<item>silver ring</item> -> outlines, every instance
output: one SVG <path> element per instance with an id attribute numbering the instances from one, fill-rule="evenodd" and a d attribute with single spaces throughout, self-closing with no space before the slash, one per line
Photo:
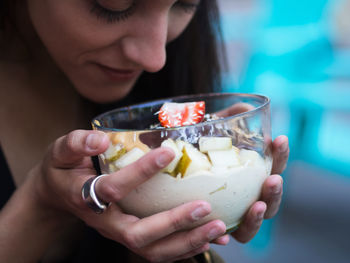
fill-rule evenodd
<path id="1" fill-rule="evenodd" d="M 82 188 L 82 197 L 88 207 L 90 207 L 95 213 L 100 214 L 104 212 L 107 208 L 109 204 L 108 203 L 104 203 L 99 200 L 95 192 L 95 185 L 98 180 L 103 177 L 108 175 L 109 174 L 104 174 L 99 176 L 93 177 L 87 180 L 84 184 Z"/>

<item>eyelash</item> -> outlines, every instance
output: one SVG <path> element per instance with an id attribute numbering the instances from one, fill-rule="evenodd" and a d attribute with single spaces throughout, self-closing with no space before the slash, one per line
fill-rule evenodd
<path id="1" fill-rule="evenodd" d="M 103 7 L 96 0 L 92 0 L 92 7 L 90 11 L 92 13 L 96 15 L 98 19 L 102 19 L 106 20 L 107 23 L 111 23 L 123 21 L 127 19 L 133 13 L 135 5 L 134 1 L 131 6 L 125 10 L 123 11 L 113 11 Z"/>
<path id="2" fill-rule="evenodd" d="M 176 2 L 176 5 L 180 8 L 187 13 L 192 13 L 196 11 L 199 5 L 200 4 L 195 4 L 183 2 Z"/>
<path id="3" fill-rule="evenodd" d="M 131 16 L 134 10 L 135 5 L 134 1 L 131 6 L 127 9 L 123 11 L 113 11 L 106 8 L 105 8 L 99 4 L 97 0 L 93 0 L 92 2 L 92 6 L 90 10 L 90 12 L 97 16 L 98 19 L 102 19 L 106 20 L 107 23 L 111 23 L 118 22 L 126 20 L 129 16 Z M 182 2 L 176 2 L 175 5 L 180 8 L 183 9 L 184 12 L 188 13 L 192 13 L 196 11 L 198 7 L 198 4 L 194 4 Z"/>

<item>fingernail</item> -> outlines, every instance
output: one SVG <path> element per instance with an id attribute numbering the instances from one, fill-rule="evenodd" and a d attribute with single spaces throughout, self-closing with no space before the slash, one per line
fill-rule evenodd
<path id="1" fill-rule="evenodd" d="M 271 193 L 276 195 L 281 193 L 282 191 L 282 184 L 281 180 L 278 180 L 278 182 L 276 182 L 276 183 L 272 188 Z M 273 178 L 277 181 L 277 177 L 276 180 L 275 178 Z"/>
<path id="2" fill-rule="evenodd" d="M 257 215 L 257 221 L 262 221 L 264 217 L 265 211 L 266 210 L 259 212 Z"/>
<path id="3" fill-rule="evenodd" d="M 221 236 L 222 234 L 223 236 L 223 233 L 221 229 L 217 227 L 212 228 L 209 232 L 208 235 L 209 240 L 212 240 L 217 238 Z"/>
<path id="4" fill-rule="evenodd" d="M 272 193 L 276 195 L 281 193 L 282 189 L 282 187 L 280 183 L 276 184 L 272 189 Z"/>
<path id="5" fill-rule="evenodd" d="M 210 210 L 204 206 L 199 206 L 201 207 L 196 208 L 192 213 L 191 215 L 194 220 L 198 220 L 204 217 L 210 213 Z"/>
<path id="6" fill-rule="evenodd" d="M 157 156 L 156 161 L 157 165 L 161 168 L 163 168 L 168 165 L 171 160 L 172 160 L 173 156 L 168 152 L 163 152 Z"/>
<path id="7" fill-rule="evenodd" d="M 89 150 L 96 150 L 99 146 L 102 140 L 100 139 L 102 139 L 100 135 L 96 134 L 89 134 L 86 139 L 86 144 Z"/>
<path id="8" fill-rule="evenodd" d="M 283 143 L 281 146 L 280 144 L 279 151 L 280 152 L 282 153 L 287 151 L 288 149 L 288 143 L 287 142 Z"/>

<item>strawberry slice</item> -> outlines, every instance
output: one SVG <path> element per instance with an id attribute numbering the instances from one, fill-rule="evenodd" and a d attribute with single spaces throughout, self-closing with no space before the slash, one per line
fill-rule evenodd
<path id="1" fill-rule="evenodd" d="M 205 112 L 205 101 L 201 101 L 197 102 L 175 103 L 169 102 L 164 103 L 159 112 L 158 117 L 161 125 L 166 128 L 182 126 L 191 125 L 201 122 L 204 116 Z"/>

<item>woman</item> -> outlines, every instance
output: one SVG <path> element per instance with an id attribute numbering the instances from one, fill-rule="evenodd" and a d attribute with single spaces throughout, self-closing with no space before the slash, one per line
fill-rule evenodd
<path id="1" fill-rule="evenodd" d="M 108 139 L 102 134 L 88 129 L 89 120 L 100 111 L 118 105 L 179 94 L 210 91 L 218 87 L 219 65 L 214 41 L 216 12 L 215 1 L 209 0 L 54 0 L 6 1 L 2 0 L 0 5 L 1 15 L 1 76 L 1 147 L 16 187 L 9 195 L 3 197 L 4 202 L 0 215 L 0 262 L 38 262 L 102 262 L 113 259 L 119 262 L 135 261 L 143 258 L 154 262 L 171 261 L 189 258 L 209 249 L 209 243 L 227 245 L 228 239 L 223 222 L 216 220 L 189 231 L 182 231 L 186 226 L 210 213 L 210 205 L 203 201 L 196 201 L 148 218 L 140 219 L 123 213 L 115 203 L 135 187 L 143 182 L 167 165 L 173 157 L 173 152 L 165 148 L 153 150 L 137 162 L 114 174 L 104 177 L 97 181 L 95 189 L 100 201 L 113 203 L 101 214 L 97 214 L 88 207 L 80 195 L 84 182 L 97 175 L 90 158 L 105 151 L 108 146 Z M 240 242 L 248 242 L 258 230 L 264 217 L 269 219 L 277 212 L 282 192 L 282 178 L 274 174 L 265 181 L 261 200 L 252 206 L 240 228 L 232 235 Z M 281 174 L 288 158 L 288 143 L 286 137 L 280 136 L 273 143 L 275 157 L 273 173 Z M 5 170 L 1 174 L 4 182 L 10 173 Z M 93 228 L 87 230 L 82 222 Z M 119 243 L 129 249 L 121 248 Z"/>

